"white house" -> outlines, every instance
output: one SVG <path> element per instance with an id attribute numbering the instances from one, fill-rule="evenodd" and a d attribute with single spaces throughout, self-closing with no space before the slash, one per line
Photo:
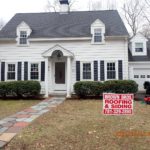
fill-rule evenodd
<path id="1" fill-rule="evenodd" d="M 143 35 L 139 34 L 138 34 L 132 38 L 129 43 L 129 78 L 136 81 L 137 82 L 139 86 L 139 90 L 142 91 L 144 90 L 143 85 L 144 82 L 146 81 L 150 81 L 150 40 L 146 39 Z"/>
<path id="2" fill-rule="evenodd" d="M 61 93 L 66 93 L 69 98 L 73 90 L 73 86 L 75 82 L 88 80 L 95 81 L 102 81 L 116 79 L 122 80 L 125 79 L 133 78 L 137 81 L 136 75 L 140 75 L 140 71 L 149 72 L 150 68 L 148 62 L 150 57 L 148 57 L 147 61 L 135 61 L 138 54 L 138 58 L 142 58 L 147 57 L 147 52 L 145 46 L 147 40 L 144 38 L 136 37 L 131 40 L 131 48 L 128 53 L 128 33 L 117 11 L 113 10 L 97 11 L 90 11 L 68 12 L 68 0 L 60 0 L 60 12 L 54 13 L 20 13 L 15 15 L 5 26 L 0 33 L 0 81 L 27 80 L 36 80 L 40 81 L 42 88 L 41 92 L 47 96 L 50 94 Z M 144 42 L 142 52 L 135 51 L 134 42 L 139 49 L 141 40 Z M 138 81 L 139 84 L 142 81 Z M 130 58 L 130 61 L 127 59 Z"/>

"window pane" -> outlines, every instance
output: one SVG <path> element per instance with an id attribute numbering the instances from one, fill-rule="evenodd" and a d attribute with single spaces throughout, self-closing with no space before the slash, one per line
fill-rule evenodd
<path id="1" fill-rule="evenodd" d="M 20 31 L 20 44 L 27 44 L 27 32 L 25 31 Z"/>
<path id="2" fill-rule="evenodd" d="M 89 63 L 83 63 L 83 79 L 91 79 L 91 64 Z"/>
<path id="3" fill-rule="evenodd" d="M 95 35 L 94 38 L 94 42 L 101 42 L 102 40 L 102 36 L 100 35 L 101 36 Z"/>
<path id="4" fill-rule="evenodd" d="M 139 75 L 134 75 L 134 78 L 139 78 Z"/>
<path id="5" fill-rule="evenodd" d="M 138 52 L 143 52 L 143 43 L 135 43 L 135 51 Z"/>
<path id="6" fill-rule="evenodd" d="M 38 80 L 39 78 L 39 64 L 34 63 L 36 64 L 31 64 L 31 69 L 30 74 L 31 80 Z"/>
<path id="7" fill-rule="evenodd" d="M 102 36 L 101 29 L 97 28 L 99 29 L 95 29 L 94 32 L 94 42 L 101 42 L 102 40 Z"/>
<path id="8" fill-rule="evenodd" d="M 115 67 L 115 63 L 107 63 L 107 79 L 116 79 L 116 72 Z"/>
<path id="9" fill-rule="evenodd" d="M 15 80 L 15 64 L 8 64 L 7 77 L 8 80 Z"/>

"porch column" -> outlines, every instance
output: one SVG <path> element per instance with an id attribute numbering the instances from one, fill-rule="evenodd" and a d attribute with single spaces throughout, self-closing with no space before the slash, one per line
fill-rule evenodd
<path id="1" fill-rule="evenodd" d="M 71 96 L 71 57 L 67 57 L 67 98 L 70 98 Z"/>
<path id="2" fill-rule="evenodd" d="M 49 96 L 48 89 L 48 56 L 45 60 L 45 97 L 48 97 Z"/>

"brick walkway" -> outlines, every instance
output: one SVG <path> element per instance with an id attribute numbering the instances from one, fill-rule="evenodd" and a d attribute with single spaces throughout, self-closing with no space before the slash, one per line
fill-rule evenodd
<path id="1" fill-rule="evenodd" d="M 4 147 L 12 138 L 24 128 L 27 126 L 34 120 L 43 114 L 47 112 L 53 107 L 55 107 L 60 104 L 65 100 L 65 98 L 59 97 L 54 97 L 47 100 L 45 100 L 36 105 L 22 111 L 17 113 L 14 115 L 8 117 L 1 120 L 0 121 L 0 148 Z"/>

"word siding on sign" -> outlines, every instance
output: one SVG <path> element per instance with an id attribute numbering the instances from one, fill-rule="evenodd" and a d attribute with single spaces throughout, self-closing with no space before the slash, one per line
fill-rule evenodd
<path id="1" fill-rule="evenodd" d="M 132 115 L 133 113 L 133 103 L 134 95 L 132 94 L 118 94 L 104 93 L 103 96 L 103 114 L 108 115 Z"/>

